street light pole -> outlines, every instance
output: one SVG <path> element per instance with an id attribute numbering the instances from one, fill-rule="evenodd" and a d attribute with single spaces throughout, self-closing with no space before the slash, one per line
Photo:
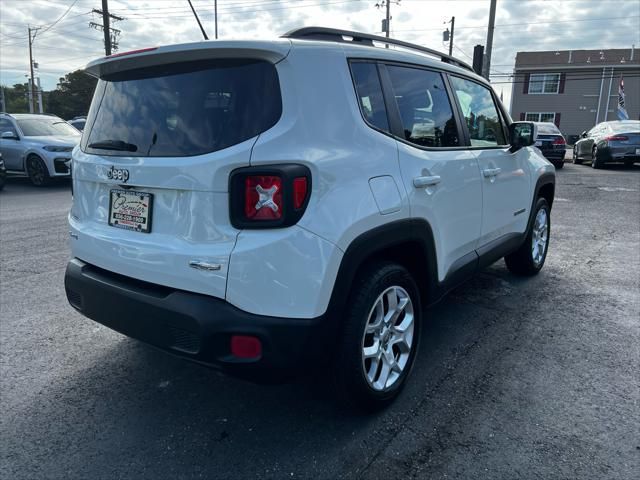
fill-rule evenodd
<path id="1" fill-rule="evenodd" d="M 215 39 L 218 39 L 218 21 L 217 4 L 217 0 L 214 0 L 214 6 L 215 24 Z"/>

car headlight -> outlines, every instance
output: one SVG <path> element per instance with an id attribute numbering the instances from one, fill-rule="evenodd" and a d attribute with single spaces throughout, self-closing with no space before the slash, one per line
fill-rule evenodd
<path id="1" fill-rule="evenodd" d="M 68 152 L 72 151 L 73 147 L 63 146 L 44 146 L 43 149 L 47 151 L 54 152 Z"/>

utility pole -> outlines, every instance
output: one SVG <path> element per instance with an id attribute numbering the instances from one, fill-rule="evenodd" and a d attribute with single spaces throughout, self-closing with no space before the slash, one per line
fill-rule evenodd
<path id="1" fill-rule="evenodd" d="M 111 55 L 112 51 L 111 46 L 110 25 L 110 21 L 108 7 L 108 0 L 102 0 L 103 31 L 104 35 L 105 50 L 106 56 Z"/>
<path id="2" fill-rule="evenodd" d="M 215 39 L 218 39 L 218 21 L 217 4 L 217 0 L 214 0 L 214 5 L 215 23 Z"/>
<path id="3" fill-rule="evenodd" d="M 495 20 L 496 4 L 497 0 L 491 0 L 490 9 L 489 21 L 486 46 L 486 54 L 484 66 L 484 76 L 488 81 L 490 77 L 491 58 L 492 52 L 493 35 L 495 27 Z"/>
<path id="4" fill-rule="evenodd" d="M 454 37 L 455 17 L 456 16 L 452 16 L 450 23 L 451 23 L 450 39 L 449 46 L 449 56 L 452 56 L 453 53 Z"/>
<path id="5" fill-rule="evenodd" d="M 380 8 L 385 7 L 386 11 L 386 18 L 382 20 L 382 31 L 385 32 L 386 37 L 389 38 L 390 36 L 390 22 L 392 18 L 391 16 L 390 7 L 391 3 L 395 3 L 400 6 L 400 0 L 383 0 L 383 1 L 375 4 L 376 8 Z M 385 48 L 389 48 L 389 44 L 385 44 Z"/>
<path id="6" fill-rule="evenodd" d="M 36 112 L 35 103 L 35 89 L 34 68 L 34 64 L 32 50 L 32 45 L 36 35 L 38 28 L 33 29 L 28 26 L 29 51 L 30 71 L 30 93 L 31 91 L 30 100 L 30 110 L 34 113 Z M 34 34 L 32 38 L 32 30 Z"/>
<path id="7" fill-rule="evenodd" d="M 99 24 L 95 22 L 90 22 L 89 26 L 104 32 L 104 36 L 105 54 L 108 56 L 118 49 L 117 39 L 121 32 L 121 31 L 110 26 L 112 20 L 115 21 L 121 21 L 125 18 L 108 13 L 108 0 L 102 0 L 102 10 L 98 9 L 93 9 L 91 12 L 102 16 L 103 23 Z"/>
<path id="8" fill-rule="evenodd" d="M 386 6 L 386 37 L 389 38 L 390 34 L 390 22 L 391 18 L 390 13 L 390 0 L 385 0 Z"/>

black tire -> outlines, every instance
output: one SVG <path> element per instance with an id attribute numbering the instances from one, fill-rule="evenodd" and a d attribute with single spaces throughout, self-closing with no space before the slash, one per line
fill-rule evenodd
<path id="1" fill-rule="evenodd" d="M 564 162 L 562 161 L 557 161 L 553 162 L 553 164 L 556 169 L 562 169 L 564 165 Z"/>
<path id="2" fill-rule="evenodd" d="M 542 268 L 545 262 L 548 250 L 551 230 L 550 225 L 550 208 L 545 198 L 539 198 L 536 202 L 531 223 L 524 242 L 519 249 L 505 257 L 505 261 L 508 269 L 513 273 L 517 275 L 530 276 L 537 274 Z M 533 246 L 534 232 L 539 211 L 543 209 L 546 211 L 546 242 L 542 254 L 541 259 L 535 260 L 533 254 Z"/>
<path id="3" fill-rule="evenodd" d="M 577 146 L 574 145 L 573 149 L 573 153 L 572 157 L 573 161 L 574 164 L 578 165 L 582 164 L 582 160 L 579 158 L 578 157 L 577 150 Z"/>
<path id="4" fill-rule="evenodd" d="M 597 146 L 594 146 L 592 150 L 592 168 L 596 169 L 600 169 L 604 167 L 604 163 L 600 157 Z"/>
<path id="5" fill-rule="evenodd" d="M 387 262 L 375 262 L 361 271 L 353 285 L 345 311 L 343 330 L 336 352 L 334 367 L 334 377 L 340 402 L 366 411 L 376 411 L 389 405 L 401 391 L 411 371 L 419 346 L 421 316 L 422 316 L 419 291 L 414 279 L 406 269 L 398 264 Z M 382 366 L 385 361 L 378 352 L 379 359 L 364 359 L 363 347 L 371 341 L 375 346 L 376 333 L 364 334 L 371 315 L 375 314 L 375 307 L 382 296 L 383 308 L 389 304 L 384 293 L 395 294 L 391 287 L 397 287 L 409 296 L 410 302 L 396 321 L 385 325 L 398 325 L 406 320 L 412 305 L 413 329 L 412 339 L 404 367 L 394 381 L 384 388 L 374 388 L 373 383 L 382 382 Z M 384 345 L 394 345 L 389 336 L 385 336 L 378 344 L 377 351 L 382 353 Z M 394 361 L 401 361 L 399 350 L 392 346 Z M 371 383 L 367 378 L 367 371 L 373 372 L 373 381 L 378 376 L 378 380 Z M 388 380 L 395 378 L 392 372 Z"/>
<path id="6" fill-rule="evenodd" d="M 624 164 L 625 168 L 629 169 L 634 167 L 634 161 L 632 160 L 627 160 L 629 161 L 625 161 Z"/>
<path id="7" fill-rule="evenodd" d="M 36 155 L 30 155 L 26 161 L 26 166 L 27 174 L 31 182 L 35 186 L 40 187 L 45 186 L 49 184 L 51 180 L 46 166 L 41 158 Z"/>

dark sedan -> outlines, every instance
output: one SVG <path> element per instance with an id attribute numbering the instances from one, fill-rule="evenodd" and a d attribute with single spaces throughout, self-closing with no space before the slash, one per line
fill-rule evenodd
<path id="1" fill-rule="evenodd" d="M 536 122 L 537 130 L 537 137 L 535 145 L 540 149 L 545 157 L 558 169 L 562 168 L 564 164 L 564 160 L 566 149 L 566 142 L 564 137 L 558 128 L 553 123 L 541 122 Z"/>
<path id="2" fill-rule="evenodd" d="M 630 120 L 614 121 L 599 123 L 588 132 L 583 132 L 580 139 L 575 144 L 573 150 L 573 163 L 580 164 L 585 160 L 590 160 L 593 168 L 602 168 L 606 162 L 623 162 L 627 167 L 631 167 L 633 163 L 640 160 L 640 121 Z"/>

